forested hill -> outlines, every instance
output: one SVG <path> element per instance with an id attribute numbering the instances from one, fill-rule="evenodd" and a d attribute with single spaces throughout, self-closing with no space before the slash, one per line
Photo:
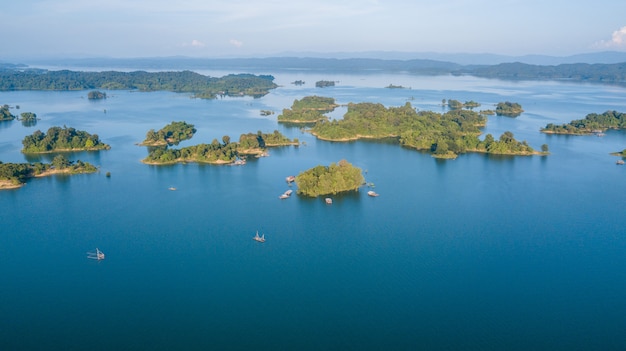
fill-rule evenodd
<path id="1" fill-rule="evenodd" d="M 233 74 L 218 78 L 203 75 L 190 71 L 147 72 L 143 71 L 127 72 L 110 71 L 100 72 L 89 72 L 62 70 L 58 71 L 33 70 L 5 70 L 0 72 L 0 90 L 51 90 L 128 89 L 146 91 L 166 91 L 194 93 L 198 97 L 211 98 L 217 95 L 241 95 L 262 96 L 278 86 L 273 82 L 274 77 L 270 75 Z"/>
<path id="2" fill-rule="evenodd" d="M 458 70 L 458 74 L 464 73 L 480 77 L 504 79 L 529 80 L 568 80 L 586 82 L 621 84 L 626 84 L 626 62 L 622 63 L 610 64 L 587 64 L 583 63 L 575 64 L 562 64 L 554 66 L 549 66 L 535 65 L 520 63 L 505 63 L 489 66 L 483 66 Z"/>

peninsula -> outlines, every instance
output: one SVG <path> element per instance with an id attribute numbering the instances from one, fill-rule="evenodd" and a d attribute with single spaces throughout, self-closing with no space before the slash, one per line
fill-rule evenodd
<path id="1" fill-rule="evenodd" d="M 44 133 L 38 130 L 31 135 L 25 137 L 22 142 L 23 146 L 22 153 L 41 153 L 60 152 L 83 151 L 92 151 L 97 150 L 110 149 L 110 146 L 101 142 L 97 134 L 90 134 L 84 131 L 77 130 L 73 128 L 64 126 L 63 128 L 59 127 L 53 127 L 49 128 L 48 132 Z"/>

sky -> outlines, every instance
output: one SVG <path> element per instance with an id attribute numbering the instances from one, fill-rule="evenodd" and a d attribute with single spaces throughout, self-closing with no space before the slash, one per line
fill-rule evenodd
<path id="1" fill-rule="evenodd" d="M 0 40 L 3 48 L 0 54 L 0 61 L 12 58 L 113 57 L 119 58 L 184 56 L 197 57 L 252 57 L 279 56 L 288 53 L 354 53 L 375 51 L 398 52 L 481 53 L 518 56 L 530 54 L 561 56 L 602 51 L 626 51 L 626 0 L 431 0 L 231 0 L 225 1 L 203 0 L 20 0 L 3 2 L 1 9 Z"/>

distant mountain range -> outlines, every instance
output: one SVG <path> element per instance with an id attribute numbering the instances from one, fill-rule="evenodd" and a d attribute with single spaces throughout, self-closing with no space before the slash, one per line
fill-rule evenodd
<path id="1" fill-rule="evenodd" d="M 168 57 L 142 58 L 79 58 L 38 60 L 17 64 L 0 62 L 0 71 L 35 71 L 39 67 L 58 69 L 177 71 L 186 70 L 223 70 L 235 73 L 264 73 L 285 70 L 293 71 L 346 72 L 372 73 L 377 72 L 404 72 L 422 75 L 439 75 L 443 74 L 464 75 L 503 79 L 546 80 L 565 80 L 626 85 L 626 52 L 606 52 L 582 54 L 564 57 L 532 55 L 518 57 L 489 54 L 447 54 L 425 53 L 373 52 L 361 53 L 338 53 L 326 54 L 304 53 L 287 53 L 281 57 L 217 58 Z"/>

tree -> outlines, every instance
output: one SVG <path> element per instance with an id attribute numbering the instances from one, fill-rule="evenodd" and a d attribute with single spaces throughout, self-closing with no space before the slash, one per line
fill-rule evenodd
<path id="1" fill-rule="evenodd" d="M 60 154 L 53 158 L 52 163 L 55 169 L 60 170 L 64 169 L 70 166 L 71 164 L 69 160 L 62 155 Z"/>
<path id="2" fill-rule="evenodd" d="M 224 145 L 228 145 L 230 142 L 230 136 L 226 135 L 225 134 L 222 138 L 222 140 L 224 144 Z"/>
<path id="3" fill-rule="evenodd" d="M 545 153 L 549 152 L 549 148 L 547 144 L 543 144 L 541 147 L 541 151 Z"/>

